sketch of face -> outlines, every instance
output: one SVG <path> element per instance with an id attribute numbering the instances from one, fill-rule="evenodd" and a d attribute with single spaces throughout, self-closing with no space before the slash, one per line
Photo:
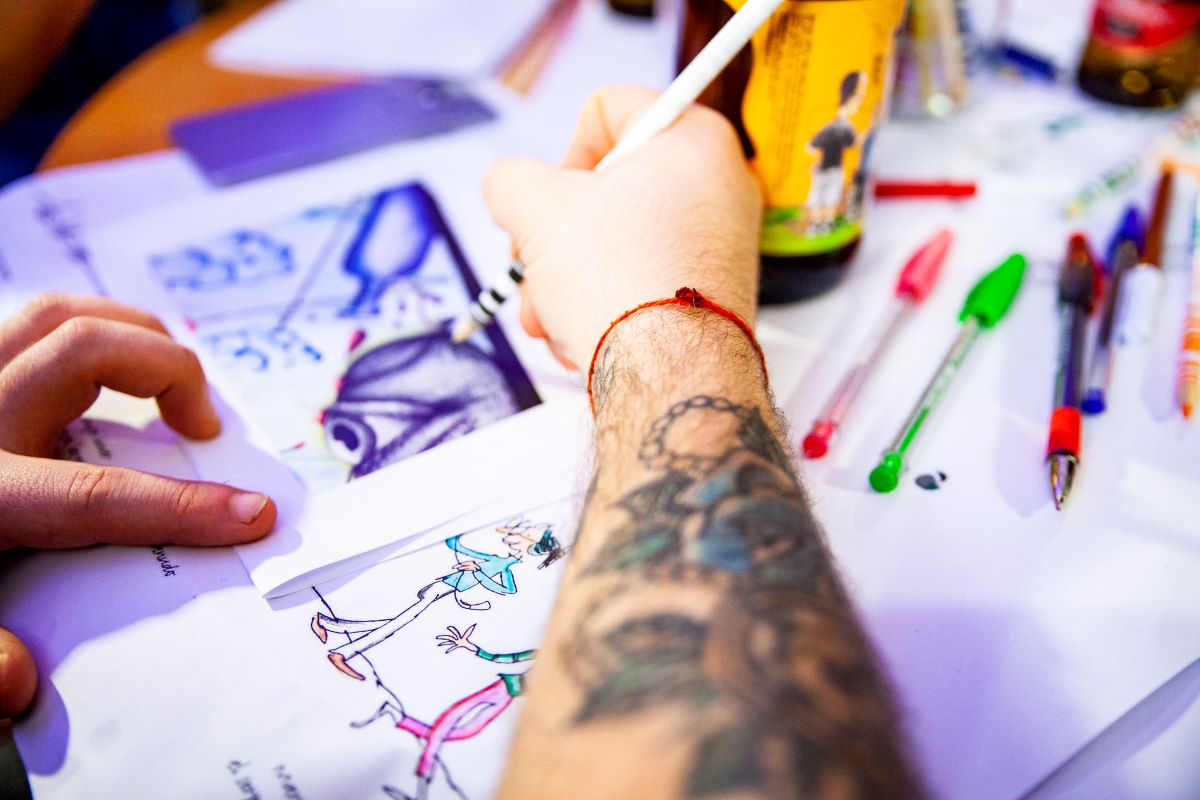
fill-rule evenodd
<path id="1" fill-rule="evenodd" d="M 509 555 L 523 561 L 528 556 L 543 558 L 538 566 L 539 570 L 547 567 L 559 560 L 565 553 L 565 549 L 554 534 L 552 527 L 546 524 L 517 523 L 517 524 L 496 528 L 497 532 L 502 534 L 502 541 L 509 549 Z"/>
<path id="2" fill-rule="evenodd" d="M 350 478 L 357 478 L 519 411 L 503 373 L 480 350 L 469 343 L 453 346 L 445 329 L 430 334 L 394 341 L 369 351 L 352 363 L 346 372 L 336 402 L 325 411 L 323 422 L 326 443 L 334 454 L 351 465 Z"/>
<path id="3" fill-rule="evenodd" d="M 499 528 L 496 530 L 502 534 L 502 541 L 509 549 L 511 555 L 520 558 L 527 556 L 540 540 L 540 533 L 535 536 L 532 529 L 528 530 L 517 528 Z"/>

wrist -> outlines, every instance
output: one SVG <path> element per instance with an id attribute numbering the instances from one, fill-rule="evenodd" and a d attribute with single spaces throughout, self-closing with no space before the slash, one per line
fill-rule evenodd
<path id="1" fill-rule="evenodd" d="M 660 305 L 643 308 L 614 325 L 598 346 L 589 378 L 598 431 L 633 434 L 673 404 L 699 394 L 719 396 L 737 404 L 760 406 L 769 411 L 771 404 L 761 352 L 751 333 L 739 319 L 716 313 L 710 308 L 681 305 Z"/>

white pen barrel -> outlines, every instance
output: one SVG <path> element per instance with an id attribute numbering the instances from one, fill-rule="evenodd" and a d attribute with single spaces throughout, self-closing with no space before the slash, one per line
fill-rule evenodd
<path id="1" fill-rule="evenodd" d="M 704 90 L 750 40 L 754 33 L 772 14 L 784 0 L 749 0 L 717 33 L 683 70 L 658 99 L 634 124 L 599 163 L 597 169 L 606 167 L 672 124 L 677 118 Z"/>
<path id="2" fill-rule="evenodd" d="M 1148 342 L 1153 333 L 1163 281 L 1162 270 L 1150 264 L 1138 264 L 1123 276 L 1121 284 L 1121 295 L 1116 330 L 1116 339 L 1120 345 L 1136 345 Z"/>

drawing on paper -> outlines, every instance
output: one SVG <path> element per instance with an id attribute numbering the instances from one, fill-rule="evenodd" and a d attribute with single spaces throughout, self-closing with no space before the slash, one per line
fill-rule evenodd
<path id="1" fill-rule="evenodd" d="M 443 797 L 484 797 L 499 776 L 500 756 L 516 719 L 508 711 L 525 690 L 525 671 L 537 653 L 528 646 L 537 642 L 560 576 L 556 566 L 566 552 L 566 539 L 558 524 L 519 517 L 451 537 L 441 546 L 391 561 L 388 586 L 419 569 L 429 576 L 439 563 L 446 574 L 416 590 L 416 601 L 392 618 L 351 620 L 315 587 L 321 608 L 310 620 L 311 631 L 320 640 L 334 666 L 380 694 L 371 713 L 348 714 L 347 724 L 355 730 L 396 730 L 405 770 L 411 769 L 412 785 L 397 782 L 381 787 L 384 797 L 410 800 Z M 566 502 L 543 518 L 563 518 L 572 511 Z M 447 758 L 459 765 L 454 775 Z M 455 603 L 436 603 L 451 596 Z M 440 657 L 453 654 L 446 663 Z"/>
<path id="2" fill-rule="evenodd" d="M 394 462 L 521 410 L 512 392 L 508 391 L 506 376 L 487 353 L 471 344 L 453 345 L 447 324 L 430 333 L 401 339 L 370 350 L 352 362 L 344 374 L 334 403 L 321 414 L 327 447 L 351 467 L 350 477 L 359 477 Z"/>
<path id="3" fill-rule="evenodd" d="M 310 490 L 320 492 L 540 403 L 537 393 L 500 329 L 493 326 L 459 347 L 450 343 L 449 327 L 479 291 L 479 285 L 432 195 L 421 184 L 411 183 L 340 203 L 318 207 L 265 225 L 245 227 L 150 257 L 151 271 L 195 329 L 201 345 L 233 388 L 240 408 L 265 432 L 282 458 Z"/>
<path id="4" fill-rule="evenodd" d="M 393 699 L 385 700 L 376 712 L 364 721 L 350 723 L 359 729 L 386 717 L 396 728 L 410 733 L 423 743 L 416 767 L 417 791 L 416 798 L 424 798 L 433 779 L 443 744 L 474 738 L 488 728 L 525 690 L 525 673 L 499 673 L 495 681 L 455 702 L 438 715 L 432 725 L 408 715 Z M 497 664 L 514 664 L 533 660 L 536 650 L 528 650 L 511 653 L 492 653 L 481 648 L 470 640 L 475 624 L 460 633 L 455 626 L 448 626 L 447 633 L 438 636 L 439 646 L 448 646 L 447 653 L 462 649 L 472 652 L 479 658 Z"/>
<path id="5" fill-rule="evenodd" d="M 327 643 L 331 632 L 350 636 L 349 641 L 330 647 L 327 656 L 332 665 L 343 674 L 361 681 L 366 677 L 351 663 L 409 625 L 439 600 L 452 597 L 459 607 L 473 611 L 486 611 L 492 608 L 491 600 L 480 594 L 484 591 L 500 596 L 515 594 L 518 587 L 512 570 L 529 557 L 541 558 L 538 569 L 546 568 L 563 556 L 564 549 L 549 525 L 515 522 L 495 528 L 507 550 L 503 555 L 476 550 L 463 544 L 461 535 L 446 540 L 445 544 L 454 554 L 456 560 L 451 571 L 419 589 L 414 602 L 393 617 L 377 619 L 349 619 L 319 612 L 313 616 L 310 625 L 313 632 L 322 643 Z"/>

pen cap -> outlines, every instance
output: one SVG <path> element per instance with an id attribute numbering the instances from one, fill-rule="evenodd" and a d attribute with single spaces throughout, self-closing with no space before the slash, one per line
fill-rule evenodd
<path id="1" fill-rule="evenodd" d="M 1066 260 L 1060 270 L 1058 286 L 1058 302 L 1082 307 L 1090 312 L 1097 290 L 1098 269 L 1089 244 L 1085 236 L 1077 233 L 1069 241 Z"/>
<path id="2" fill-rule="evenodd" d="M 1119 248 L 1127 242 L 1131 242 L 1139 256 L 1144 246 L 1145 228 L 1141 213 L 1136 205 L 1131 204 L 1126 209 L 1109 243 L 1106 260 L 1107 270 L 1111 275 L 1119 259 Z"/>
<path id="3" fill-rule="evenodd" d="M 991 327 L 1003 317 L 1016 297 L 1022 282 L 1026 267 L 1026 259 L 1021 253 L 1014 253 L 978 281 L 968 294 L 959 316 L 961 322 L 972 316 L 984 327 Z"/>
<path id="4" fill-rule="evenodd" d="M 1115 334 L 1118 342 L 1122 345 L 1135 345 L 1147 343 L 1152 336 L 1163 279 L 1162 270 L 1150 264 L 1140 264 L 1126 272 L 1122 282 Z"/>
<path id="5" fill-rule="evenodd" d="M 900 273 L 895 292 L 898 297 L 907 296 L 914 302 L 920 302 L 929 294 L 937 280 L 953 240 L 953 232 L 946 228 L 942 228 L 913 254 Z"/>

